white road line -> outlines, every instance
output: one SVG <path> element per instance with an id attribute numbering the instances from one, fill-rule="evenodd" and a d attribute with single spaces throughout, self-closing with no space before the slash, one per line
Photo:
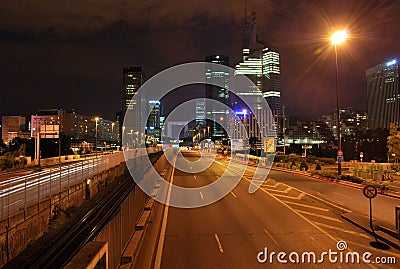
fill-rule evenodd
<path id="1" fill-rule="evenodd" d="M 329 233 L 301 214 L 278 198 L 273 195 L 267 191 L 261 188 L 259 189 L 262 191 L 278 202 L 285 206 L 288 209 L 315 228 L 321 232 L 326 236 L 336 243 L 339 239 Z M 307 195 L 327 204 L 331 205 L 337 208 L 339 208 L 347 212 L 351 212 L 351 211 L 338 206 L 328 202 L 322 199 L 308 193 L 306 193 L 296 188 L 292 188 L 298 191 L 305 195 Z M 243 178 L 251 184 L 251 180 L 245 177 L 243 177 Z M 225 165 L 217 161 L 215 162 L 225 167 L 228 169 Z M 378 268 L 370 264 L 367 265 L 371 268 Z M 352 249 L 348 248 L 350 252 L 351 250 Z M 290 186 L 286 184 L 285 184 L 283 185 Z M 309 237 L 313 239 L 311 236 Z"/>
<path id="2" fill-rule="evenodd" d="M 264 228 L 263 230 L 268 237 L 278 246 L 279 246 L 279 244 L 269 232 Z"/>
<path id="3" fill-rule="evenodd" d="M 340 223 L 344 223 L 341 220 L 334 218 L 318 214 L 313 213 L 308 211 L 299 210 L 295 209 L 297 212 L 308 215 L 317 217 L 325 219 L 332 221 L 333 221 Z"/>
<path id="4" fill-rule="evenodd" d="M 230 193 L 232 194 L 234 198 L 237 198 L 237 195 L 231 191 Z"/>
<path id="5" fill-rule="evenodd" d="M 296 200 L 301 200 L 302 198 L 306 196 L 306 194 L 301 192 L 297 197 L 294 197 L 286 195 L 277 194 L 269 192 L 269 189 L 268 191 L 263 189 L 261 190 L 265 191 L 274 196 L 284 198 Z"/>
<path id="6" fill-rule="evenodd" d="M 365 234 L 360 233 L 349 230 L 344 229 L 337 227 L 322 223 L 316 222 L 314 222 L 316 225 L 331 229 L 337 230 L 346 233 L 348 233 L 359 236 L 370 239 L 371 237 Z"/>
<path id="7" fill-rule="evenodd" d="M 217 234 L 214 234 L 215 239 L 217 243 L 220 253 L 223 253 L 224 252 L 222 246 L 222 245 L 219 238 Z"/>
<path id="8" fill-rule="evenodd" d="M 200 195 L 203 200 L 204 200 L 204 197 L 201 191 L 200 194 Z"/>
<path id="9" fill-rule="evenodd" d="M 287 201 L 283 201 L 287 204 L 291 204 L 294 205 L 308 208 L 322 211 L 329 212 L 329 209 L 322 208 L 308 205 L 300 203 L 293 202 Z"/>
<path id="10" fill-rule="evenodd" d="M 175 161 L 173 167 L 173 169 L 171 175 L 171 179 L 167 195 L 167 198 L 166 203 L 164 208 L 164 212 L 161 230 L 158 243 L 156 255 L 155 260 L 154 268 L 159 269 L 161 266 L 162 252 L 164 244 L 164 242 L 166 234 L 166 228 L 168 217 L 169 204 L 171 195 L 171 191 L 173 183 L 174 174 L 175 168 L 176 158 L 175 156 Z"/>
<path id="11" fill-rule="evenodd" d="M 263 188 L 269 191 L 281 193 L 285 193 L 286 194 L 292 190 L 293 189 L 289 187 L 284 190 L 278 190 L 274 188 L 272 188 L 265 186 L 260 187 Z"/>
<path id="12" fill-rule="evenodd" d="M 336 194 L 344 197 L 349 199 L 353 199 L 353 198 L 339 193 L 333 192 L 331 193 Z"/>
<path id="13" fill-rule="evenodd" d="M 193 176 L 196 181 L 197 179 L 195 175 L 194 174 Z"/>

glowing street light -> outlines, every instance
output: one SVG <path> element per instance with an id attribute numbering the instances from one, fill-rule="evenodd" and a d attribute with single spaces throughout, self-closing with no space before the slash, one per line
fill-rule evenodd
<path id="1" fill-rule="evenodd" d="M 98 125 L 99 117 L 95 117 L 96 126 L 95 127 L 95 153 L 97 159 L 97 151 L 98 135 Z"/>
<path id="2" fill-rule="evenodd" d="M 338 60 L 337 45 L 341 44 L 348 38 L 348 34 L 346 30 L 339 30 L 341 31 L 337 31 L 332 34 L 330 39 L 335 51 L 335 58 L 336 80 L 336 87 L 337 119 L 337 125 L 338 147 L 338 156 L 340 159 L 338 158 L 338 176 L 340 176 L 342 171 L 341 166 L 341 162 L 343 157 L 342 155 L 341 130 L 340 132 L 341 127 L 340 120 L 340 112 L 339 91 L 339 85 L 338 64 Z"/>
<path id="3" fill-rule="evenodd" d="M 342 43 L 348 38 L 348 34 L 346 30 L 339 30 L 341 31 L 337 31 L 332 34 L 330 39 L 333 45 L 338 45 Z"/>

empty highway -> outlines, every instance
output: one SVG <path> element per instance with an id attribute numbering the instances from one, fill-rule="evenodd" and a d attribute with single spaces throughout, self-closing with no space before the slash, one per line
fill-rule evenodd
<path id="1" fill-rule="evenodd" d="M 400 263 L 400 254 L 396 249 L 380 250 L 370 247 L 370 242 L 374 241 L 373 237 L 343 220 L 339 215 L 347 209 L 312 198 L 303 192 L 270 178 L 265 181 L 259 190 L 252 194 L 248 193 L 249 183 L 252 168 L 248 168 L 240 183 L 227 195 L 216 203 L 195 209 L 186 209 L 165 206 L 154 268 L 396 268 L 393 264 L 377 264 L 382 261 Z M 172 181 L 174 185 L 191 188 L 208 185 L 218 179 L 226 170 L 226 162 L 217 161 L 204 171 L 194 174 L 174 169 Z M 184 153 L 186 159 L 194 161 L 198 158 L 198 152 L 189 151 Z M 227 176 L 234 175 L 241 164 L 233 164 L 233 168 L 227 171 Z M 359 262 L 351 260 L 352 255 L 359 257 Z M 205 194 L 200 192 L 199 196 L 206 200 Z M 179 156 L 176 163 L 184 161 Z M 272 177 L 277 176 L 272 172 Z"/>

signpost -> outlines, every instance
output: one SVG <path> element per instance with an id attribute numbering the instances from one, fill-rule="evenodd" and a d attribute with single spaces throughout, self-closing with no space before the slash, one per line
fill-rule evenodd
<path id="1" fill-rule="evenodd" d="M 303 144 L 302 149 L 304 149 L 304 154 L 303 152 L 302 157 L 306 157 L 307 153 L 307 151 L 305 150 L 310 149 L 313 147 L 310 145 L 304 145 Z"/>
<path id="2" fill-rule="evenodd" d="M 337 155 L 337 162 L 340 163 L 344 161 L 343 152 L 342 150 L 338 150 Z"/>
<path id="3" fill-rule="evenodd" d="M 376 197 L 378 192 L 376 187 L 371 185 L 366 185 L 363 189 L 363 193 L 365 197 L 369 199 L 370 211 L 370 226 L 373 233 L 375 233 L 373 228 L 372 221 L 372 199 Z"/>
<path id="4" fill-rule="evenodd" d="M 269 138 L 264 138 L 263 140 L 264 152 L 269 153 L 275 153 L 276 149 L 275 142 L 275 138 L 273 137 L 267 137 Z"/>

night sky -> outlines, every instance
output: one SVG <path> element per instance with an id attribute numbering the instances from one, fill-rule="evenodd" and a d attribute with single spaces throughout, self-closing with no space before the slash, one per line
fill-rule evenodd
<path id="1" fill-rule="evenodd" d="M 241 29 L 246 0 L 208 0 L 196 1 L 174 0 L 162 1 L 148 0 L 144 1 L 134 0 L 71 0 L 65 1 L 43 0 L 1 0 L 0 7 L 0 115 L 28 115 L 41 109 L 61 107 L 68 110 L 74 108 L 79 114 L 98 115 L 114 120 L 115 112 L 122 107 L 122 66 L 144 66 L 147 78 L 164 69 L 181 63 L 204 60 L 205 56 L 213 54 L 229 55 L 232 68 L 241 58 L 242 40 Z M 287 113 L 306 119 L 316 119 L 322 114 L 331 113 L 335 107 L 335 80 L 334 51 L 328 40 L 330 33 L 336 28 L 348 27 L 351 38 L 339 48 L 341 101 L 343 107 L 366 108 L 365 70 L 400 54 L 400 1 L 393 0 L 383 1 L 344 0 L 314 1 L 280 0 L 272 1 L 248 0 L 248 12 L 255 10 L 257 14 L 257 28 L 261 39 L 280 49 L 281 57 L 281 82 L 282 102 L 287 108 Z"/>

